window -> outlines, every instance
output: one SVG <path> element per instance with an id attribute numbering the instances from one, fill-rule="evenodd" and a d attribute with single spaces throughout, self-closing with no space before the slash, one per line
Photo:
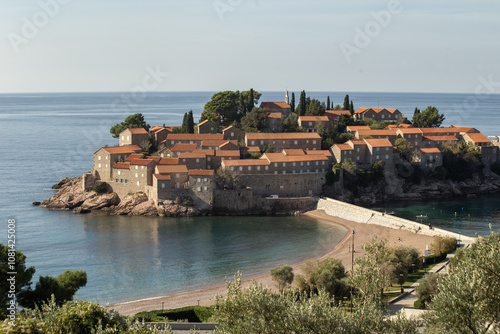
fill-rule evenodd
<path id="1" fill-rule="evenodd" d="M 101 164 L 98 164 L 98 168 L 101 168 Z"/>
<path id="2" fill-rule="evenodd" d="M 197 158 L 196 161 L 196 163 L 199 163 L 199 158 Z"/>
<path id="3" fill-rule="evenodd" d="M 296 172 L 296 170 L 293 170 L 292 173 L 295 174 Z"/>
<path id="4" fill-rule="evenodd" d="M 138 180 L 137 182 L 137 186 L 140 186 L 140 182 Z"/>
<path id="5" fill-rule="evenodd" d="M 295 145 L 298 145 L 298 141 L 296 139 L 294 142 Z"/>
<path id="6" fill-rule="evenodd" d="M 358 157 L 357 155 L 357 161 L 361 160 L 360 159 L 359 155 Z"/>
<path id="7" fill-rule="evenodd" d="M 386 147 L 386 151 L 389 151 L 389 147 Z"/>
<path id="8" fill-rule="evenodd" d="M 105 159 L 108 160 L 108 156 L 106 156 Z"/>
<path id="9" fill-rule="evenodd" d="M 286 167 L 286 163 L 284 161 L 283 166 L 284 167 Z"/>
<path id="10" fill-rule="evenodd" d="M 378 159 L 380 158 L 378 154 L 376 157 L 376 160 L 380 160 Z"/>
<path id="11" fill-rule="evenodd" d="M 98 160 L 100 161 L 101 160 L 101 156 L 98 156 Z"/>
<path id="12" fill-rule="evenodd" d="M 276 171 L 274 171 L 274 174 L 278 174 L 278 172 Z"/>
<path id="13" fill-rule="evenodd" d="M 176 173 L 176 178 L 179 178 L 180 176 L 180 174 L 178 173 Z"/>
<path id="14" fill-rule="evenodd" d="M 121 175 L 121 171 L 119 170 L 117 174 L 120 175 Z"/>
<path id="15" fill-rule="evenodd" d="M 239 170 L 242 171 L 243 169 L 242 165 L 241 167 L 240 165 Z"/>
<path id="16" fill-rule="evenodd" d="M 197 189 L 198 192 L 201 192 L 201 189 L 203 188 L 199 187 Z"/>
<path id="17" fill-rule="evenodd" d="M 261 167 L 259 166 L 257 166 L 257 171 L 260 171 L 261 169 Z"/>
<path id="18" fill-rule="evenodd" d="M 205 185 L 204 190 L 205 191 L 209 190 L 208 189 Z"/>
<path id="19" fill-rule="evenodd" d="M 265 170 L 268 170 L 268 167 L 270 166 L 265 166 Z"/>
<path id="20" fill-rule="evenodd" d="M 232 170 L 230 171 L 234 171 L 234 167 L 229 168 Z"/>
<path id="21" fill-rule="evenodd" d="M 144 166 L 141 166 L 141 169 L 144 169 Z"/>
<path id="22" fill-rule="evenodd" d="M 305 164 L 302 162 L 301 161 L 300 166 L 303 166 Z"/>
<path id="23" fill-rule="evenodd" d="M 387 161 L 389 159 L 389 155 L 386 155 L 385 158 Z"/>
<path id="24" fill-rule="evenodd" d="M 211 160 L 211 157 L 209 156 L 208 155 L 207 159 L 210 163 Z"/>
<path id="25" fill-rule="evenodd" d="M 264 141 L 262 139 L 260 142 L 261 145 L 264 145 Z"/>
<path id="26" fill-rule="evenodd" d="M 282 173 L 285 174 L 286 174 L 286 173 L 285 169 Z"/>
<path id="27" fill-rule="evenodd" d="M 357 149 L 357 152 L 361 151 L 360 150 L 359 146 Z"/>
<path id="28" fill-rule="evenodd" d="M 316 161 L 316 166 L 320 165 L 319 164 L 319 161 Z"/>
<path id="29" fill-rule="evenodd" d="M 251 171 L 251 166 L 248 166 L 248 171 Z"/>
<path id="30" fill-rule="evenodd" d="M 377 147 L 376 150 L 377 152 L 380 151 L 380 147 Z"/>
<path id="31" fill-rule="evenodd" d="M 234 137 L 234 132 L 231 132 L 230 136 L 231 134 L 231 137 Z"/>
<path id="32" fill-rule="evenodd" d="M 144 173 L 141 173 L 141 177 L 144 177 Z"/>
<path id="33" fill-rule="evenodd" d="M 313 144 L 316 144 L 316 140 L 313 140 Z"/>
<path id="34" fill-rule="evenodd" d="M 252 145 L 255 145 L 255 141 L 253 139 L 251 142 Z"/>
<path id="35" fill-rule="evenodd" d="M 119 181 L 119 179 L 115 179 L 116 183 L 120 182 Z"/>
<path id="36" fill-rule="evenodd" d="M 105 168 L 108 168 L 108 164 L 107 165 L 106 163 Z"/>
<path id="37" fill-rule="evenodd" d="M 186 159 L 184 157 L 183 160 L 184 164 L 186 161 Z"/>
<path id="38" fill-rule="evenodd" d="M 307 165 L 308 166 L 310 166 L 310 162 L 308 160 Z"/>
<path id="39" fill-rule="evenodd" d="M 123 135 L 122 134 L 121 139 L 124 140 L 125 136 Z"/>
<path id="40" fill-rule="evenodd" d="M 325 165 L 325 161 L 322 161 L 322 165 L 324 166 Z M 358 156 L 358 158 L 359 158 L 359 157 Z"/>
<path id="41" fill-rule="evenodd" d="M 128 183 L 128 179 L 125 179 L 125 183 Z"/>
<path id="42" fill-rule="evenodd" d="M 138 170 L 138 166 L 136 164 L 135 169 Z"/>
<path id="43" fill-rule="evenodd" d="M 197 178 L 197 182 L 200 183 L 201 183 L 201 178 Z"/>
<path id="44" fill-rule="evenodd" d="M 165 189 L 166 186 L 164 182 L 161 183 L 161 188 L 164 189 Z"/>
<path id="45" fill-rule="evenodd" d="M 276 163 L 274 163 L 274 167 L 276 167 L 277 169 L 278 165 L 277 163 Z"/>
<path id="46" fill-rule="evenodd" d="M 127 141 L 130 141 L 130 136 L 127 136 Z"/>

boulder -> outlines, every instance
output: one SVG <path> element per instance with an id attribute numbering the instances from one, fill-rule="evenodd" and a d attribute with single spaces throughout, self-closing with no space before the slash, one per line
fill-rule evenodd
<path id="1" fill-rule="evenodd" d="M 105 194 L 93 197 L 86 200 L 85 200 L 81 206 L 85 209 L 101 209 L 105 207 L 109 207 L 113 205 L 117 205 L 118 204 L 120 200 L 117 194 L 115 193 L 111 193 L 109 194 Z"/>
<path id="2" fill-rule="evenodd" d="M 64 186 L 68 184 L 71 184 L 72 182 L 75 178 L 71 177 L 67 177 L 61 180 L 57 183 L 52 186 L 52 189 L 56 190 L 60 189 Z"/>
<path id="3" fill-rule="evenodd" d="M 139 205 L 143 203 L 148 201 L 148 197 L 143 193 L 135 193 L 137 194 L 133 194 L 125 196 L 120 202 L 118 206 L 113 210 L 113 213 L 117 215 L 127 215 L 131 213 L 132 213 L 133 209 Z"/>
<path id="4" fill-rule="evenodd" d="M 41 204 L 41 202 L 36 201 L 31 204 L 34 206 L 40 206 Z"/>
<path id="5" fill-rule="evenodd" d="M 73 211 L 74 214 L 86 214 L 91 212 L 91 210 L 85 209 L 81 207 L 76 207 L 78 208 L 74 208 Z"/>
<path id="6" fill-rule="evenodd" d="M 131 211 L 132 215 L 138 215 L 151 216 L 158 215 L 158 212 L 156 207 L 154 201 L 148 201 L 140 204 L 134 207 Z"/>

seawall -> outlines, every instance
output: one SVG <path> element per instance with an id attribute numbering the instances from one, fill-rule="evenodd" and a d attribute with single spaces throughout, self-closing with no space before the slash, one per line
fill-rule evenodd
<path id="1" fill-rule="evenodd" d="M 433 236 L 438 236 L 451 237 L 462 240 L 462 243 L 469 244 L 475 241 L 475 238 L 465 236 L 449 231 L 437 228 L 430 229 L 428 225 L 422 224 L 390 215 L 332 199 L 324 197 L 318 200 L 317 209 L 323 210 L 329 215 L 334 216 L 359 223 L 378 225 L 394 229 L 400 229 L 424 235 Z"/>

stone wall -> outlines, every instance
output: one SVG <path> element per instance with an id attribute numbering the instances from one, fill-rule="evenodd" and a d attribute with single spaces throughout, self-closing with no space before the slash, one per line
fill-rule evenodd
<path id="1" fill-rule="evenodd" d="M 425 235 L 434 236 L 444 236 L 456 238 L 460 238 L 463 242 L 468 243 L 474 242 L 475 238 L 466 237 L 453 232 L 448 231 L 436 228 L 431 229 L 426 225 L 382 213 L 350 204 L 328 198 L 323 198 L 318 201 L 317 209 L 325 210 L 327 214 L 349 220 L 359 223 L 374 224 L 395 229 L 401 229 Z"/>
<path id="2" fill-rule="evenodd" d="M 322 187 L 325 182 L 325 173 L 303 173 L 299 174 L 281 174 L 242 175 L 238 175 L 238 183 L 244 185 L 249 185 L 255 196 L 266 197 L 272 195 L 277 195 L 280 197 L 300 197 L 319 196 L 322 191 Z"/>

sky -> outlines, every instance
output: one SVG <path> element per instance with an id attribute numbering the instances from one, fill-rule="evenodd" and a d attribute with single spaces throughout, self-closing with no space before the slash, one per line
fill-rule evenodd
<path id="1" fill-rule="evenodd" d="M 348 1 L 314 0 L 307 1 L 283 0 L 119 0 L 0 0 L 0 93 L 35 92 L 182 91 L 210 91 L 255 89 L 261 91 L 305 90 L 310 91 L 431 92 L 473 93 L 484 78 L 490 78 L 492 90 L 500 90 L 500 37 L 500 3 L 496 0 L 431 0 L 358 0 Z"/>

